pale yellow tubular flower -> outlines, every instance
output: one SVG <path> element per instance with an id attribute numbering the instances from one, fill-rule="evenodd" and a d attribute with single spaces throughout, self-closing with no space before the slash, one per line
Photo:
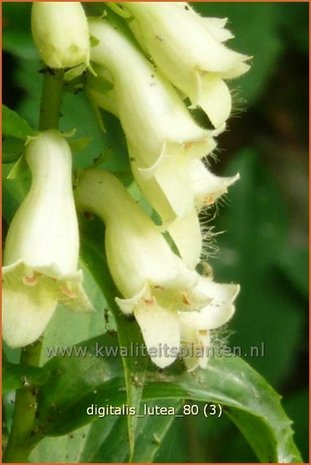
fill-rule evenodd
<path id="1" fill-rule="evenodd" d="M 195 207 L 199 210 L 204 206 L 210 205 L 215 203 L 217 199 L 227 193 L 229 187 L 239 179 L 239 174 L 231 177 L 220 177 L 211 173 L 201 160 L 197 159 L 181 159 L 176 155 L 161 160 L 154 176 L 151 175 L 149 169 L 138 169 L 132 162 L 132 168 L 135 179 L 148 201 L 159 214 L 164 224 L 171 222 L 176 218 L 183 218 L 190 215 Z M 135 153 L 130 147 L 130 158 L 135 157 Z"/>
<path id="2" fill-rule="evenodd" d="M 132 171 L 135 179 L 145 197 L 161 217 L 163 230 L 168 229 L 182 257 L 190 267 L 194 267 L 199 260 L 202 247 L 202 239 L 198 240 L 192 248 L 187 234 L 197 239 L 200 237 L 200 226 L 195 212 L 204 206 L 213 204 L 238 177 L 220 178 L 211 174 L 200 160 L 204 151 L 210 154 L 216 147 L 215 139 L 188 140 L 181 144 L 168 142 L 172 137 L 178 140 L 185 140 L 185 135 L 194 124 L 176 92 L 156 72 L 151 65 L 130 42 L 110 25 L 102 20 L 90 21 L 90 29 L 95 44 L 92 48 L 92 59 L 103 68 L 95 69 L 99 77 L 90 76 L 88 84 L 89 94 L 96 104 L 119 117 L 126 134 Z M 209 29 L 212 35 L 222 41 L 228 39 L 230 34 L 224 29 L 225 21 L 212 18 L 206 19 L 200 18 L 205 29 Z M 111 82 L 114 88 L 105 92 L 100 91 L 100 81 L 101 77 Z M 125 73 L 124 63 L 129 63 Z M 222 131 L 213 131 L 214 136 Z"/>
<path id="3" fill-rule="evenodd" d="M 240 290 L 240 286 L 232 284 L 226 285 L 213 282 L 211 278 L 207 277 L 201 277 L 195 291 L 196 297 L 199 300 L 199 293 L 203 297 L 210 296 L 210 302 L 198 312 L 179 312 L 179 318 L 181 334 L 181 339 L 184 349 L 189 352 L 183 357 L 189 372 L 197 367 L 206 368 L 209 356 L 212 356 L 212 351 L 210 337 L 210 330 L 219 328 L 228 322 L 232 317 L 235 311 L 234 302 Z"/>
<path id="4" fill-rule="evenodd" d="M 71 173 L 71 152 L 66 140 L 55 130 L 49 130 L 41 133 L 31 139 L 26 148 L 25 156 L 32 175 L 31 189 L 17 211 L 10 225 L 5 245 L 3 275 L 3 336 L 8 345 L 15 347 L 24 346 L 33 342 L 40 337 L 53 314 L 59 301 L 76 311 L 91 311 L 91 306 L 82 287 L 82 271 L 78 270 L 79 242 L 78 226 L 72 190 Z"/>
<path id="5" fill-rule="evenodd" d="M 116 285 L 125 299 L 130 299 L 144 291 L 146 287 L 159 287 L 168 285 L 175 290 L 192 288 L 198 279 L 197 274 L 186 267 L 181 259 L 172 252 L 169 246 L 157 227 L 127 192 L 118 179 L 110 173 L 103 170 L 91 169 L 82 173 L 79 177 L 75 193 L 77 203 L 80 209 L 93 212 L 103 220 L 106 226 L 105 243 L 108 264 Z"/>
<path id="6" fill-rule="evenodd" d="M 208 309 L 212 316 L 218 305 L 221 312 L 227 300 L 230 305 L 237 290 L 237 285 L 211 283 L 210 279 L 201 277 L 196 271 L 190 269 L 178 256 L 174 254 L 156 226 L 130 196 L 117 178 L 105 171 L 92 169 L 86 171 L 79 176 L 76 191 L 76 200 L 80 209 L 96 213 L 106 224 L 105 241 L 106 256 L 111 274 L 123 298 L 116 298 L 119 307 L 126 314 L 133 313 L 141 329 L 147 348 L 155 348 L 156 352 L 152 359 L 155 364 L 162 368 L 172 363 L 175 359 L 180 346 L 180 321 L 179 312 L 198 312 Z M 170 356 L 165 356 L 159 349 L 166 344 L 170 349 Z M 222 320 L 222 315 L 217 315 L 218 323 Z"/>
<path id="7" fill-rule="evenodd" d="M 80 2 L 34 2 L 32 8 L 31 22 L 33 38 L 42 59 L 47 66 L 54 69 L 67 68 L 71 68 L 80 65 L 88 66 L 90 49 L 88 27 L 87 19 L 82 6 Z"/>
<path id="8" fill-rule="evenodd" d="M 89 22 L 90 35 L 95 39 L 91 51 L 91 59 L 98 65 L 107 68 L 112 77 L 117 111 L 131 151 L 135 156 L 134 162 L 138 168 L 149 169 L 147 176 L 151 177 L 166 158 L 178 155 L 181 158 L 200 158 L 207 154 L 214 148 L 215 144 L 212 138 L 214 132 L 203 129 L 196 124 L 174 88 L 157 72 L 151 64 L 130 41 L 106 21 L 101 19 L 96 19 Z M 102 105 L 102 99 L 95 100 L 95 104 Z"/>
<path id="9" fill-rule="evenodd" d="M 224 28 L 226 20 L 214 18 L 203 18 L 192 9 L 187 3 L 171 2 L 127 2 L 124 6 L 134 15 L 129 24 L 137 39 L 144 50 L 151 55 L 153 60 L 165 77 L 181 91 L 185 97 L 189 97 L 193 107 L 199 106 L 204 110 L 214 127 L 221 127 L 230 115 L 231 111 L 231 97 L 230 92 L 224 79 L 230 79 L 242 75 L 250 68 L 246 62 L 249 57 L 233 51 L 222 43 L 231 38 L 232 34 Z"/>
<path id="10" fill-rule="evenodd" d="M 162 164 L 155 178 L 146 179 L 142 174 L 143 169 L 137 171 L 133 168 L 134 176 L 144 195 L 160 216 L 163 222 L 162 230 L 168 230 L 179 251 L 181 258 L 193 269 L 199 261 L 202 251 L 202 237 L 198 214 L 201 209 L 212 205 L 222 196 L 227 193 L 229 187 L 239 179 L 239 175 L 228 177 L 220 177 L 212 174 L 201 160 L 193 159 L 177 163 L 175 159 L 172 157 Z"/>

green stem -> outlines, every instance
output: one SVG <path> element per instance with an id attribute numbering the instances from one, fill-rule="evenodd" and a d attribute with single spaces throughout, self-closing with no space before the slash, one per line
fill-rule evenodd
<path id="1" fill-rule="evenodd" d="M 26 379 L 25 381 L 24 388 L 17 390 L 16 395 L 14 412 L 12 426 L 10 435 L 3 459 L 4 463 L 25 463 L 32 449 L 40 439 L 33 428 L 34 424 L 36 409 L 36 390 L 34 386 L 28 384 Z M 42 341 L 38 340 L 33 344 L 23 348 L 20 364 L 24 366 L 30 365 L 35 366 L 39 365 Z"/>
<path id="2" fill-rule="evenodd" d="M 47 68 L 44 74 L 44 79 L 42 91 L 40 107 L 39 128 L 40 130 L 44 130 L 53 128 L 56 129 L 58 128 L 62 97 L 64 82 L 63 78 L 64 76 L 64 70 L 54 70 Z"/>
<path id="3" fill-rule="evenodd" d="M 11 431 L 7 446 L 4 453 L 3 461 L 6 463 L 26 463 L 31 451 L 41 438 L 40 433 L 35 430 L 35 421 L 37 402 L 37 392 L 35 386 L 27 384 L 25 379 L 24 388 L 17 390 Z M 39 131 L 58 127 L 61 106 L 63 87 L 63 79 L 64 71 L 47 69 L 44 76 L 40 107 Z M 33 344 L 23 348 L 20 362 L 22 366 L 39 366 L 42 343 L 39 339 Z"/>

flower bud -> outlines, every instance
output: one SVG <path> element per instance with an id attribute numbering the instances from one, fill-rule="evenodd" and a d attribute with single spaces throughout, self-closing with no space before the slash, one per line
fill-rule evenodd
<path id="1" fill-rule="evenodd" d="M 6 342 L 13 347 L 25 346 L 35 341 L 43 332 L 54 312 L 58 302 L 63 303 L 73 310 L 80 311 L 89 311 L 91 306 L 82 288 L 82 270 L 78 271 L 79 243 L 78 225 L 72 191 L 71 172 L 71 152 L 65 139 L 55 130 L 48 130 L 31 139 L 27 145 L 25 157 L 31 171 L 32 181 L 30 190 L 14 216 L 9 228 L 4 251 L 3 284 L 3 335 Z"/>
<path id="2" fill-rule="evenodd" d="M 34 2 L 32 8 L 32 30 L 33 38 L 42 59 L 47 66 L 54 69 L 74 67 L 80 65 L 88 66 L 89 62 L 89 39 L 87 19 L 82 6 L 80 2 Z"/>
<path id="3" fill-rule="evenodd" d="M 187 3 L 171 2 L 128 2 L 124 5 L 134 16 L 129 24 L 142 48 L 150 55 L 165 77 L 183 93 L 185 97 L 189 97 L 193 106 L 198 106 L 202 108 L 216 128 L 222 126 L 230 114 L 231 110 L 231 96 L 224 79 L 230 79 L 241 75 L 249 69 L 249 65 L 245 63 L 248 57 L 235 52 L 226 47 L 223 42 L 234 36 L 224 28 L 226 20 L 214 18 L 201 18 Z"/>

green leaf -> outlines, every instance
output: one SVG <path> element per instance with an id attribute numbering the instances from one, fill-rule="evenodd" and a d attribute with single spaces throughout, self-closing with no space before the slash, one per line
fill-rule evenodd
<path id="1" fill-rule="evenodd" d="M 19 116 L 18 113 L 10 109 L 6 106 L 2 104 L 2 113 L 3 135 L 6 137 L 12 137 L 22 141 L 26 140 L 27 136 L 31 135 L 35 132 L 29 125 L 26 120 Z"/>
<path id="2" fill-rule="evenodd" d="M 308 409 L 305 407 L 309 405 L 309 393 L 307 387 L 306 389 L 296 391 L 284 398 L 284 404 L 287 411 L 291 418 L 296 418 L 295 425 L 295 440 L 301 452 L 306 464 L 308 462 L 309 452 L 309 416 L 300 414 Z"/>
<path id="3" fill-rule="evenodd" d="M 127 463 L 129 456 L 127 447 L 120 447 L 120 444 L 126 444 L 128 440 L 127 420 L 125 416 L 107 416 L 109 417 L 95 419 L 94 422 L 66 435 L 58 437 L 45 437 L 36 447 L 31 454 L 29 461 L 36 463 L 56 462 L 79 463 L 90 463 L 95 462 L 106 463 Z M 162 442 L 174 420 L 174 417 L 166 416 L 151 417 L 147 416 L 138 420 L 137 433 L 134 462 L 152 462 L 158 450 L 162 446 Z M 176 406 L 176 411 L 183 401 L 173 400 L 163 400 L 155 402 L 150 401 L 146 402 L 149 405 Z"/>
<path id="4" fill-rule="evenodd" d="M 16 364 L 11 363 L 4 360 L 3 363 L 3 368 L 2 389 L 3 393 L 9 392 L 27 386 L 31 385 L 38 386 L 44 384 L 48 380 L 49 376 L 48 370 L 36 367 L 27 366 L 23 366 Z"/>
<path id="5" fill-rule="evenodd" d="M 110 404 L 112 399 L 124 397 L 125 388 L 121 361 L 119 357 L 102 357 L 98 352 L 99 348 L 115 346 L 115 336 L 108 334 L 100 338 L 96 338 L 74 346 L 70 346 L 64 349 L 63 355 L 53 358 L 45 366 L 51 373 L 51 377 L 48 383 L 40 389 L 38 397 L 38 429 L 42 435 L 63 435 L 95 419 L 88 415 L 86 409 L 93 403 L 105 402 Z"/>
<path id="6" fill-rule="evenodd" d="M 138 423 L 137 434 L 135 449 L 135 453 L 132 461 L 136 463 L 145 462 L 152 462 L 168 431 L 174 422 L 175 418 L 171 416 L 163 416 L 161 415 L 154 417 L 147 415 L 142 419 L 140 419 Z M 184 401 L 169 399 L 167 400 L 148 401 L 144 403 L 148 406 L 173 407 L 176 413 L 177 411 L 178 413 Z"/>
<path id="7" fill-rule="evenodd" d="M 91 425 L 86 425 L 66 435 L 57 437 L 46 437 L 40 441 L 30 454 L 29 459 L 29 463 L 48 463 L 52 461 L 54 463 L 81 463 L 80 456 L 86 442 Z"/>
<path id="8" fill-rule="evenodd" d="M 128 434 L 126 417 L 109 416 L 104 418 L 100 418 L 94 422 L 90 429 L 88 438 L 80 458 L 80 462 L 127 463 L 129 458 L 127 448 L 121 448 L 120 445 L 127 442 Z M 135 463 L 145 462 L 149 463 L 153 461 L 155 455 L 161 445 L 163 439 L 172 424 L 174 417 L 161 415 L 154 417 L 146 415 L 145 417 L 138 420 L 135 449 L 135 453 L 133 459 Z M 161 401 L 149 401 L 145 404 L 149 406 L 156 406 L 173 407 L 178 410 L 183 402 L 176 400 L 163 400 Z"/>
<path id="9" fill-rule="evenodd" d="M 186 372 L 182 363 L 177 361 L 172 368 L 160 372 L 151 364 L 145 375 L 145 384 L 143 392 L 143 400 L 174 399 L 189 399 L 222 405 L 223 409 L 242 432 L 262 462 L 298 462 L 302 460 L 293 441 L 291 423 L 280 404 L 280 397 L 259 374 L 238 357 L 216 357 L 211 359 L 206 370 L 199 370 L 193 373 Z M 107 335 L 102 338 L 95 338 L 67 349 L 67 357 L 57 357 L 46 364 L 46 369 L 52 373 L 49 382 L 39 388 L 38 405 L 38 419 L 37 430 L 43 435 L 62 435 L 96 419 L 96 415 L 88 415 L 87 408 L 93 405 L 102 406 L 114 406 L 127 405 L 124 376 L 121 361 L 114 351 L 118 351 L 118 342 L 114 335 Z M 132 321 L 128 325 L 133 328 L 136 323 Z"/>
<path id="10" fill-rule="evenodd" d="M 221 404 L 225 411 L 240 429 L 253 448 L 259 459 L 263 462 L 290 462 L 301 461 L 301 457 L 293 441 L 293 432 L 291 428 L 291 422 L 281 406 L 280 397 L 258 373 L 238 357 L 220 358 L 211 358 L 207 369 L 192 373 L 186 373 L 174 374 L 172 378 L 169 372 L 162 375 L 162 379 L 155 381 L 152 375 L 146 377 L 146 386 L 144 390 L 144 398 L 151 399 L 162 397 L 187 398 L 194 400 L 217 403 Z"/>

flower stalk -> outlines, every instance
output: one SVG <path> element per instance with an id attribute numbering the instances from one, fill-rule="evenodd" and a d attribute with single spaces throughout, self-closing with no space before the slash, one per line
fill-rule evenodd
<path id="1" fill-rule="evenodd" d="M 34 2 L 32 8 L 31 22 L 33 38 L 42 59 L 47 66 L 54 69 L 72 68 L 81 65 L 85 67 L 89 64 L 89 41 L 87 21 L 83 8 L 80 2 Z"/>
<path id="2" fill-rule="evenodd" d="M 44 79 L 42 89 L 40 105 L 39 128 L 41 131 L 53 128 L 58 129 L 61 105 L 64 83 L 64 69 L 56 70 L 46 68 L 44 74 Z"/>

